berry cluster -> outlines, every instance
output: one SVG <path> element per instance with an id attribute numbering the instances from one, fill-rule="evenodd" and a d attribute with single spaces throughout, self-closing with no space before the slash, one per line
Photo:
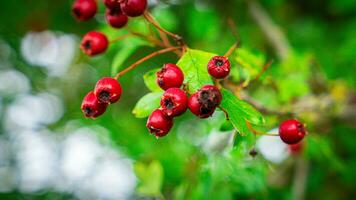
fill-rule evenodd
<path id="1" fill-rule="evenodd" d="M 145 12 L 147 5 L 147 0 L 102 0 L 106 7 L 105 17 L 107 22 L 111 27 L 116 28 L 120 28 L 124 27 L 127 23 L 130 17 L 136 17 L 141 15 Z M 93 56 L 105 52 L 108 47 L 109 43 L 107 37 L 103 33 L 95 31 L 91 31 L 86 34 L 83 39 L 81 43 L 81 48 L 86 55 Z M 73 4 L 72 8 L 72 12 L 75 18 L 79 21 L 85 21 L 89 20 L 94 17 L 97 11 L 98 6 L 96 0 L 76 0 Z"/>

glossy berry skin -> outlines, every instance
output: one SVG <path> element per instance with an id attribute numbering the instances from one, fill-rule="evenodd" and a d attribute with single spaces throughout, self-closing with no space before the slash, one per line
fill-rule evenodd
<path id="1" fill-rule="evenodd" d="M 105 77 L 101 79 L 96 83 L 96 85 L 94 91 L 95 96 L 96 96 L 98 101 L 102 103 L 108 103 L 106 104 L 118 102 L 117 101 L 120 99 L 122 93 L 122 89 L 120 84 L 116 79 L 109 77 Z"/>
<path id="2" fill-rule="evenodd" d="M 120 6 L 119 0 L 103 0 L 103 2 L 107 8 L 111 8 L 111 9 L 115 8 L 119 8 Z"/>
<path id="3" fill-rule="evenodd" d="M 146 9 L 147 5 L 147 0 L 126 0 L 121 3 L 121 8 L 125 15 L 132 17 L 136 17 L 142 15 Z"/>
<path id="4" fill-rule="evenodd" d="M 79 21 L 86 21 L 94 17 L 97 11 L 97 4 L 95 0 L 76 0 L 73 4 L 72 9 L 72 13 L 75 18 Z"/>
<path id="5" fill-rule="evenodd" d="M 174 117 L 182 115 L 187 109 L 188 105 L 188 98 L 185 92 L 182 90 L 178 88 L 171 88 L 167 90 L 166 90 L 161 99 L 160 103 L 162 112 L 168 117 Z"/>
<path id="6" fill-rule="evenodd" d="M 211 76 L 217 79 L 221 79 L 225 78 L 229 75 L 231 67 L 230 63 L 227 57 L 221 56 L 215 56 L 209 61 L 208 66 L 208 71 Z"/>
<path id="7" fill-rule="evenodd" d="M 146 125 L 149 130 L 151 134 L 153 134 L 158 138 L 162 137 L 168 134 L 173 125 L 173 121 L 172 118 L 167 117 L 160 109 L 156 109 L 155 112 L 154 110 L 148 119 Z"/>
<path id="8" fill-rule="evenodd" d="M 282 141 L 288 144 L 295 144 L 301 141 L 304 137 L 306 133 L 306 131 L 303 124 L 299 122 L 300 121 L 294 119 L 290 119 L 283 122 L 279 127 L 279 134 Z"/>
<path id="9" fill-rule="evenodd" d="M 128 21 L 128 17 L 124 14 L 122 12 L 119 6 L 114 8 L 108 8 L 106 11 L 106 15 L 105 13 L 107 23 L 111 26 L 115 28 L 120 28 L 124 27 L 127 23 Z"/>
<path id="10" fill-rule="evenodd" d="M 178 66 L 174 64 L 168 63 L 169 64 L 165 64 L 160 71 L 156 73 L 157 79 L 157 84 L 164 90 L 166 90 L 170 88 L 180 88 L 183 83 L 184 79 L 184 75 L 182 71 Z"/>
<path id="11" fill-rule="evenodd" d="M 210 85 L 208 85 L 203 87 L 197 92 L 190 96 L 189 100 L 188 101 L 188 107 L 192 113 L 200 118 L 206 118 L 210 117 L 214 113 L 217 106 L 219 106 L 222 100 L 222 97 L 220 92 L 219 89 L 214 86 Z"/>
<path id="12" fill-rule="evenodd" d="M 103 33 L 95 31 L 90 31 L 92 32 L 88 32 L 83 38 L 81 44 L 81 48 L 84 53 L 90 56 L 98 55 L 99 54 L 105 52 L 108 47 L 109 42 L 107 38 Z"/>
<path id="13" fill-rule="evenodd" d="M 96 97 L 93 91 L 91 91 L 85 96 L 82 102 L 81 107 L 83 114 L 88 118 L 92 118 L 94 119 L 103 114 L 106 110 L 108 104 L 98 102 Z"/>

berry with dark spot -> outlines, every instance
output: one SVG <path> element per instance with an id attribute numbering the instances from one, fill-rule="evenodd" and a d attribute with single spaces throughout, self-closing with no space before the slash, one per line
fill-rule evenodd
<path id="1" fill-rule="evenodd" d="M 120 98 L 122 93 L 122 89 L 120 84 L 116 79 L 109 77 L 104 77 L 97 82 L 94 91 L 94 93 L 97 98 L 99 102 L 104 103 L 113 103 L 117 102 Z"/>
<path id="2" fill-rule="evenodd" d="M 108 47 L 109 42 L 107 38 L 103 33 L 95 31 L 90 31 L 92 32 L 88 32 L 83 38 L 81 44 L 81 48 L 84 53 L 90 56 L 92 56 L 105 52 Z"/>
<path id="3" fill-rule="evenodd" d="M 120 28 L 124 27 L 127 23 L 128 21 L 128 17 L 124 14 L 122 12 L 120 7 L 114 7 L 112 8 L 107 8 L 106 13 L 106 20 L 110 26 L 114 27 L 115 28 Z"/>
<path id="4" fill-rule="evenodd" d="M 73 4 L 72 9 L 72 13 L 77 20 L 80 21 L 86 21 L 94 17 L 97 11 L 97 4 L 95 0 L 76 0 Z"/>
<path id="5" fill-rule="evenodd" d="M 124 0 L 121 4 L 121 8 L 124 13 L 128 16 L 132 17 L 136 17 L 142 15 L 146 9 L 147 5 L 147 0 Z"/>
<path id="6" fill-rule="evenodd" d="M 94 119 L 103 114 L 106 110 L 108 104 L 98 102 L 96 97 L 93 91 L 91 91 L 85 96 L 82 102 L 81 107 L 83 114 L 88 118 L 92 118 Z"/>
<path id="7" fill-rule="evenodd" d="M 304 125 L 297 120 L 293 119 L 289 119 L 291 120 L 287 120 L 280 124 L 279 129 L 279 134 L 282 141 L 288 144 L 295 144 L 301 141 L 304 137 L 306 133 L 306 131 Z"/>
<path id="8" fill-rule="evenodd" d="M 188 107 L 192 113 L 200 118 L 207 118 L 211 116 L 214 112 L 217 106 L 219 106 L 222 100 L 222 96 L 219 90 L 219 89 L 212 85 L 206 85 L 199 90 L 190 97 L 188 101 Z"/>
<path id="9" fill-rule="evenodd" d="M 162 112 L 167 116 L 170 117 L 175 117 L 181 115 L 187 110 L 188 104 L 188 98 L 185 92 L 182 90 L 178 88 L 171 88 L 167 90 L 166 90 L 161 99 L 160 103 Z"/>
<path id="10" fill-rule="evenodd" d="M 178 66 L 174 64 L 168 63 L 169 64 L 165 64 L 160 71 L 156 73 L 157 77 L 157 84 L 164 90 L 166 90 L 170 88 L 180 88 L 183 83 L 184 79 L 184 75 L 182 71 Z"/>
<path id="11" fill-rule="evenodd" d="M 215 56 L 209 61 L 208 66 L 208 71 L 211 76 L 217 79 L 221 79 L 225 78 L 229 75 L 231 67 L 230 63 L 227 57 L 221 56 Z"/>
<path id="12" fill-rule="evenodd" d="M 156 109 L 155 112 L 154 110 L 148 119 L 146 125 L 149 130 L 150 133 L 155 135 L 158 138 L 162 137 L 168 134 L 173 125 L 173 121 L 172 118 L 167 117 L 160 109 Z"/>

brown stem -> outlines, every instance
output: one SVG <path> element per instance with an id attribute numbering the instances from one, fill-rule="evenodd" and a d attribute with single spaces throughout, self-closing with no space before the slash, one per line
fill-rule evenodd
<path id="1" fill-rule="evenodd" d="M 228 51 L 226 52 L 224 56 L 227 57 L 231 56 L 234 51 L 239 47 L 240 43 L 239 41 L 237 42 L 233 45 L 232 45 Z"/>
<path id="2" fill-rule="evenodd" d="M 224 113 L 227 121 L 228 120 L 229 121 L 230 120 L 228 112 L 222 107 L 220 106 L 217 107 L 222 110 Z"/>
<path id="3" fill-rule="evenodd" d="M 270 60 L 270 61 L 266 63 L 263 67 L 261 71 L 256 77 L 253 81 L 255 81 L 259 79 L 272 64 L 273 62 L 273 60 Z"/>
<path id="4" fill-rule="evenodd" d="M 115 79 L 117 79 L 125 74 L 136 67 L 137 66 L 146 61 L 156 56 L 169 52 L 173 52 L 173 51 L 181 49 L 181 47 L 170 47 L 168 48 L 162 49 L 158 51 L 152 53 L 148 55 L 137 61 L 130 66 L 118 73 L 115 77 Z"/>
<path id="5" fill-rule="evenodd" d="M 233 35 L 236 39 L 238 42 L 238 43 L 242 42 L 240 40 L 240 38 L 237 27 L 233 20 L 231 19 L 233 18 L 228 18 L 228 19 L 227 21 L 231 31 Z"/>
<path id="6" fill-rule="evenodd" d="M 165 47 L 165 45 L 163 43 L 153 36 L 148 36 L 138 32 L 136 32 L 127 28 L 130 33 L 131 34 L 141 38 L 149 42 L 150 42 L 155 45 L 161 47 Z"/>
<path id="7" fill-rule="evenodd" d="M 256 135 L 260 135 L 273 136 L 279 136 L 279 134 L 269 133 L 261 132 L 254 129 L 250 123 L 251 122 L 246 121 L 246 124 L 249 130 Z"/>
<path id="8" fill-rule="evenodd" d="M 131 34 L 126 34 L 119 36 L 111 40 L 110 43 L 114 43 L 121 40 L 125 39 L 133 35 Z"/>

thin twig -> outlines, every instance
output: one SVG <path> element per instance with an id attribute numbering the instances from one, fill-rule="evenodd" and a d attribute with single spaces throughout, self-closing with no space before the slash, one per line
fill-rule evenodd
<path id="1" fill-rule="evenodd" d="M 231 56 L 234 51 L 240 46 L 240 42 L 238 40 L 236 43 L 232 45 L 228 51 L 226 52 L 224 56 L 227 57 Z"/>
<path id="2" fill-rule="evenodd" d="M 223 111 L 221 112 L 224 112 L 226 119 L 227 120 L 229 121 L 230 120 L 228 112 L 222 107 L 220 106 L 217 107 Z"/>
<path id="3" fill-rule="evenodd" d="M 250 123 L 251 122 L 246 121 L 246 124 L 249 130 L 256 135 L 260 135 L 271 136 L 279 136 L 279 134 L 271 133 L 267 133 L 258 131 L 254 129 Z"/>
<path id="4" fill-rule="evenodd" d="M 110 43 L 114 43 L 121 40 L 125 39 L 133 35 L 131 34 L 126 34 L 119 36 L 111 40 Z"/>

